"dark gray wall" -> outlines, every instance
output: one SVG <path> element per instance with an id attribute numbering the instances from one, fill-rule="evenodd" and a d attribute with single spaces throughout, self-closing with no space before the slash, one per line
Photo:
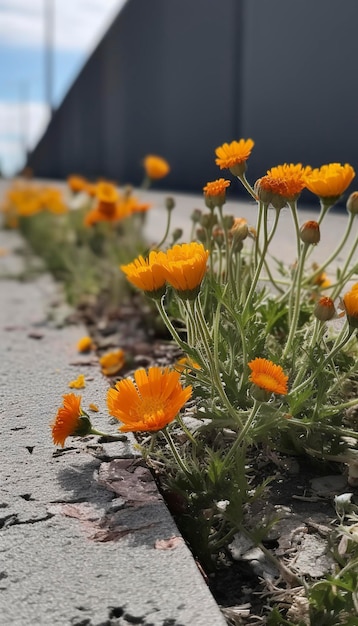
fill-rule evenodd
<path id="1" fill-rule="evenodd" d="M 171 162 L 172 173 L 156 185 L 161 187 L 182 190 L 200 190 L 206 182 L 223 174 L 214 164 L 214 149 L 222 142 L 252 136 L 256 145 L 249 163 L 248 177 L 253 181 L 274 165 L 285 162 L 301 162 L 315 166 L 332 161 L 349 162 L 358 170 L 356 139 L 358 127 L 358 104 L 356 28 L 358 17 L 357 0 L 201 0 L 128 0 L 107 34 L 93 54 L 55 115 L 46 133 L 30 157 L 29 163 L 38 175 L 57 178 L 75 172 L 94 177 L 103 175 L 124 182 L 140 183 L 142 177 L 141 158 L 148 153 L 159 153 Z"/>

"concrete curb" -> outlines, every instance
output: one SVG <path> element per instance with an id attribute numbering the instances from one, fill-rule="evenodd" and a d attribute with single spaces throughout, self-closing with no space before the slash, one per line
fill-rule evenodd
<path id="1" fill-rule="evenodd" d="M 130 505 L 114 491 L 118 460 L 133 457 L 132 440 L 101 445 L 96 437 L 85 438 L 57 453 L 51 441 L 49 424 L 68 389 L 68 382 L 84 372 L 87 379 L 86 389 L 81 390 L 84 407 L 91 401 L 99 405 L 101 417 L 94 416 L 93 422 L 96 428 L 107 430 L 105 395 L 108 385 L 95 360 L 86 359 L 87 366 L 81 365 L 75 342 L 87 332 L 80 326 L 57 327 L 48 317 L 49 305 L 58 299 L 58 287 L 49 275 L 43 274 L 34 281 L 22 283 L 13 279 L 1 280 L 0 337 L 2 356 L 0 361 L 1 431 L 2 446 L 0 515 L 2 564 L 0 578 L 0 610 L 3 624 L 16 626 L 35 625 L 107 626 L 139 624 L 145 626 L 222 626 L 226 623 L 156 488 L 147 484 L 152 497 L 138 503 L 135 480 Z M 0 258 L 0 274 L 15 274 L 22 269 L 21 258 L 13 252 L 23 244 L 17 233 L 0 231 L 0 247 L 8 248 L 9 254 Z"/>

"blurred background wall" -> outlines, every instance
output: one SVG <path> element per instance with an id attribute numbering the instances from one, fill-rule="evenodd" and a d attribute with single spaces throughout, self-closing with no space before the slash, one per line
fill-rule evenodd
<path id="1" fill-rule="evenodd" d="M 160 187 L 175 190 L 200 191 L 206 182 L 224 174 L 215 165 L 215 147 L 226 141 L 251 137 L 257 142 L 249 162 L 248 178 L 253 182 L 271 167 L 284 162 L 300 162 L 314 166 L 333 161 L 352 163 L 358 174 L 358 152 L 356 146 L 358 126 L 358 101 L 356 27 L 358 16 L 358 0 L 301 0 L 297 3 L 281 0 L 128 0 L 83 69 L 53 117 L 44 135 L 29 157 L 28 163 L 39 177 L 61 178 L 75 172 L 91 177 L 103 176 L 125 183 L 139 184 L 144 176 L 140 159 L 150 152 L 167 158 L 172 168 L 169 176 L 160 182 Z"/>

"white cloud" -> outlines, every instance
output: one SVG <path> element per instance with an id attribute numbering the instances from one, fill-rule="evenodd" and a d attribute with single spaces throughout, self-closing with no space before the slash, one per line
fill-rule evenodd
<path id="1" fill-rule="evenodd" d="M 44 131 L 48 122 L 49 116 L 47 106 L 42 102 L 0 102 L 0 163 L 6 175 L 11 175 L 17 169 L 23 165 L 25 157 L 25 149 L 30 150 L 35 146 L 39 138 Z"/>
<path id="2" fill-rule="evenodd" d="M 126 0 L 30 0 L 0 0 L 0 40 L 2 45 L 43 47 L 45 39 L 45 13 L 44 8 L 46 2 L 51 3 L 54 8 L 54 46 L 58 49 L 82 50 L 89 51 L 94 47 L 103 35 L 120 8 L 125 4 Z"/>

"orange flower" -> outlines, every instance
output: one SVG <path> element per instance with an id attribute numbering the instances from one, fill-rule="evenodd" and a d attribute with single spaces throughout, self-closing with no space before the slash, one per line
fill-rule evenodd
<path id="1" fill-rule="evenodd" d="M 111 222 L 116 222 L 124 218 L 121 202 L 122 200 L 118 190 L 114 184 L 106 181 L 102 181 L 96 184 L 96 193 L 97 205 L 85 216 L 85 225 L 90 226 L 102 221 Z"/>
<path id="2" fill-rule="evenodd" d="M 121 349 L 119 349 L 108 353 L 102 356 L 99 360 L 102 369 L 102 373 L 107 376 L 111 376 L 116 374 L 123 368 L 125 361 L 125 352 Z"/>
<path id="3" fill-rule="evenodd" d="M 355 172 L 352 166 L 348 164 L 342 165 L 339 163 L 331 163 L 314 169 L 305 176 L 305 183 L 307 188 L 313 193 L 321 198 L 335 200 L 339 198 L 349 186 L 355 176 Z"/>
<path id="4" fill-rule="evenodd" d="M 163 257 L 165 253 L 155 251 L 151 251 L 147 260 L 140 256 L 131 263 L 126 265 L 121 265 L 120 268 L 126 275 L 128 280 L 134 285 L 145 292 L 149 296 L 154 298 L 162 296 L 164 292 L 166 279 L 165 271 L 162 264 L 159 259 Z"/>
<path id="5" fill-rule="evenodd" d="M 271 202 L 275 208 L 282 208 L 286 202 L 295 200 L 299 195 L 306 185 L 305 177 L 311 170 L 310 166 L 303 167 L 301 163 L 295 164 L 289 164 L 285 164 L 274 167 L 267 171 L 266 175 L 258 180 L 255 186 L 259 198 L 264 202 Z M 275 204 L 276 199 L 281 201 L 281 206 Z"/>
<path id="6" fill-rule="evenodd" d="M 81 397 L 71 393 L 63 395 L 63 406 L 58 409 L 57 414 L 54 420 L 51 424 L 52 433 L 52 437 L 54 444 L 64 446 L 65 441 L 68 436 L 84 436 L 91 432 L 91 424 L 88 418 L 85 417 L 81 408 Z"/>
<path id="7" fill-rule="evenodd" d="M 114 184 L 106 181 L 102 181 L 97 183 L 96 188 L 96 197 L 100 203 L 109 204 L 115 204 L 119 199 L 119 194 L 118 190 Z"/>
<path id="8" fill-rule="evenodd" d="M 238 141 L 232 141 L 230 144 L 226 143 L 216 148 L 215 152 L 217 157 L 215 161 L 218 166 L 222 169 L 230 169 L 231 173 L 236 176 L 242 176 L 246 170 L 246 162 L 248 159 L 254 146 L 254 141 L 251 139 L 241 139 Z"/>
<path id="9" fill-rule="evenodd" d="M 199 370 L 201 369 L 201 366 L 195 361 L 189 357 L 185 356 L 177 360 L 176 364 L 175 365 L 176 370 L 180 372 L 188 371 L 192 371 L 196 369 Z"/>
<path id="10" fill-rule="evenodd" d="M 148 211 L 152 204 L 146 203 L 141 203 L 135 196 L 129 195 L 119 203 L 118 208 L 119 211 L 122 211 L 124 218 L 135 213 L 144 213 Z"/>
<path id="11" fill-rule="evenodd" d="M 90 403 L 88 406 L 89 410 L 93 411 L 94 412 L 99 412 L 99 410 L 98 406 L 94 403 Z"/>
<path id="12" fill-rule="evenodd" d="M 68 383 L 68 387 L 73 388 L 80 389 L 85 387 L 85 376 L 82 374 L 80 374 L 76 379 Z"/>
<path id="13" fill-rule="evenodd" d="M 256 358 L 247 364 L 251 370 L 249 380 L 255 385 L 266 392 L 284 395 L 288 394 L 287 380 L 288 382 L 288 376 L 284 374 L 282 367 L 264 358 Z"/>
<path id="14" fill-rule="evenodd" d="M 169 370 L 169 368 L 150 367 L 147 372 L 143 369 L 137 370 L 134 375 L 135 383 L 129 379 L 124 379 L 116 383 L 115 388 L 109 389 L 107 396 L 107 405 L 110 414 L 123 423 L 119 430 L 127 432 L 147 431 L 154 432 L 166 427 L 169 423 L 173 421 L 180 410 L 192 394 L 192 386 L 183 388 L 179 382 L 180 376 L 179 372 Z"/>
<path id="15" fill-rule="evenodd" d="M 355 283 L 350 291 L 346 293 L 343 297 L 343 302 L 344 308 L 346 312 L 348 323 L 352 328 L 358 328 L 358 283 Z"/>
<path id="16" fill-rule="evenodd" d="M 208 182 L 206 186 L 204 186 L 203 190 L 205 195 L 212 196 L 220 196 L 226 193 L 226 188 L 230 186 L 230 181 L 222 178 L 221 178 L 211 182 Z"/>
<path id="17" fill-rule="evenodd" d="M 230 186 L 230 181 L 221 178 L 214 181 L 208 183 L 203 187 L 205 202 L 208 208 L 212 210 L 217 206 L 221 207 L 225 203 L 226 199 L 226 188 Z"/>
<path id="18" fill-rule="evenodd" d="M 314 285 L 317 285 L 320 289 L 324 289 L 328 288 L 331 284 L 331 280 L 328 278 L 326 273 L 325 272 L 321 272 L 315 277 L 313 281 Z"/>
<path id="19" fill-rule="evenodd" d="M 149 179 L 160 179 L 166 176 L 170 171 L 170 167 L 168 162 L 163 158 L 159 156 L 153 155 L 147 155 L 144 160 L 143 163 L 146 174 Z"/>
<path id="20" fill-rule="evenodd" d="M 87 181 L 84 177 L 77 175 L 72 175 L 67 178 L 67 183 L 70 189 L 73 193 L 76 193 L 82 191 L 86 191 L 87 189 L 88 182 Z"/>
<path id="21" fill-rule="evenodd" d="M 194 299 L 198 293 L 207 268 L 207 261 L 209 253 L 204 247 L 202 243 L 194 242 L 187 244 L 177 244 L 167 250 L 166 254 L 161 253 L 160 259 L 163 263 L 167 280 L 183 299 Z"/>
<path id="22" fill-rule="evenodd" d="M 92 339 L 88 336 L 83 336 L 77 343 L 77 350 L 82 353 L 87 352 L 88 352 L 92 349 L 93 345 Z"/>

